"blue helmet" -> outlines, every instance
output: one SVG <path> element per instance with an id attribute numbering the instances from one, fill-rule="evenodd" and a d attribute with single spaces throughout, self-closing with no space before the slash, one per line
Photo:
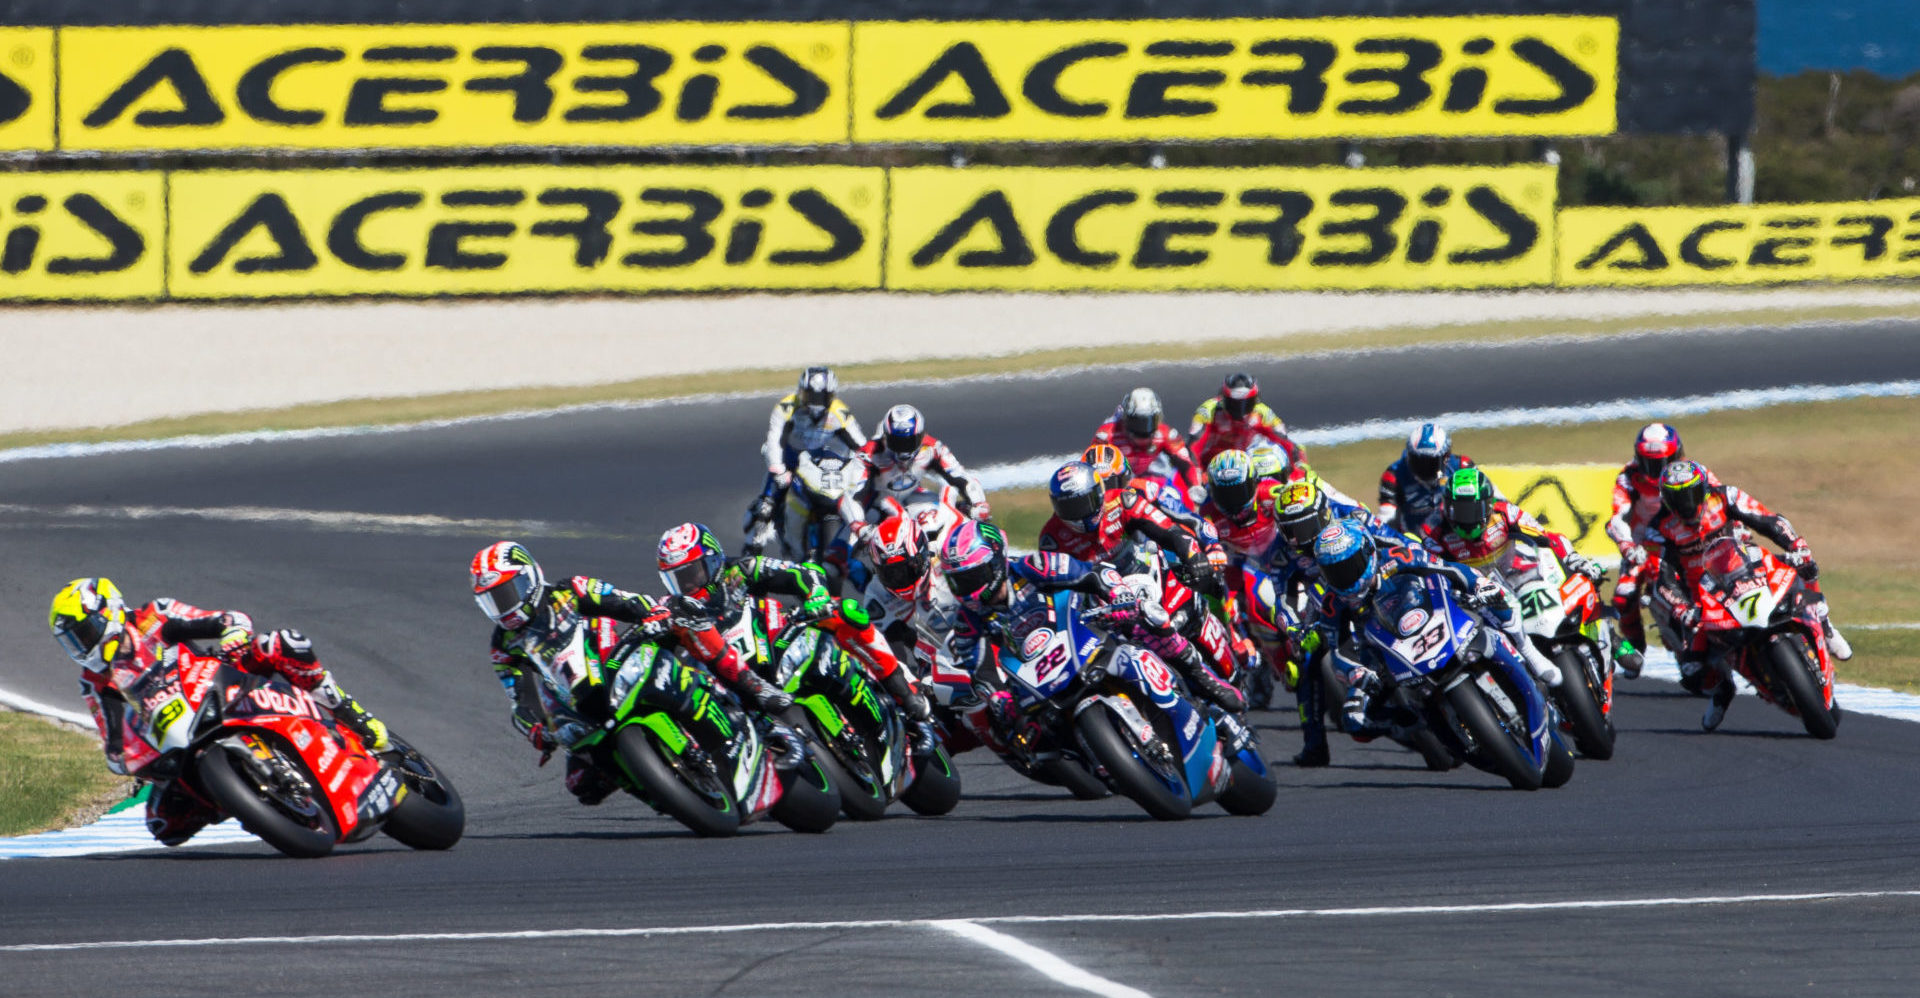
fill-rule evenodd
<path id="1" fill-rule="evenodd" d="M 1055 515 L 1061 520 L 1085 532 L 1094 531 L 1105 505 L 1105 488 L 1101 477 L 1091 466 L 1079 461 L 1072 461 L 1061 466 L 1052 477 L 1049 484 L 1050 502 Z"/>
<path id="2" fill-rule="evenodd" d="M 1372 537 L 1365 532 L 1342 520 L 1337 520 L 1320 532 L 1313 543 L 1313 555 L 1325 583 L 1339 595 L 1348 599 L 1363 599 L 1374 586 L 1378 573 L 1378 557 Z"/>

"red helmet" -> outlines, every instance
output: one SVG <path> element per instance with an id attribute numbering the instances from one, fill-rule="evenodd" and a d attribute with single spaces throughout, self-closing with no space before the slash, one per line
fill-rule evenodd
<path id="1" fill-rule="evenodd" d="M 526 548 L 516 542 L 500 541 L 478 552 L 470 565 L 474 596 L 481 609 L 500 626 L 512 630 L 525 626 L 532 618 L 545 585 L 543 573 Z"/>
<path id="2" fill-rule="evenodd" d="M 702 524 L 689 522 L 671 528 L 663 533 L 658 548 L 658 566 L 663 583 L 670 593 L 688 596 L 705 602 L 711 594 L 713 586 L 725 567 L 726 555 L 723 547 L 709 528 Z"/>
<path id="3" fill-rule="evenodd" d="M 1643 428 L 1636 437 L 1635 448 L 1635 463 L 1639 473 L 1651 479 L 1658 480 L 1670 461 L 1685 457 L 1681 439 L 1673 426 L 1663 423 L 1652 423 Z"/>
<path id="4" fill-rule="evenodd" d="M 1246 419 L 1259 399 L 1259 389 L 1256 379 L 1249 373 L 1235 373 L 1229 375 L 1225 380 L 1219 394 L 1223 406 L 1235 419 Z"/>
<path id="5" fill-rule="evenodd" d="M 879 581 L 889 591 L 902 598 L 911 598 L 926 574 L 932 554 L 924 545 L 915 518 L 905 515 L 895 515 L 882 520 L 870 533 L 868 548 Z"/>

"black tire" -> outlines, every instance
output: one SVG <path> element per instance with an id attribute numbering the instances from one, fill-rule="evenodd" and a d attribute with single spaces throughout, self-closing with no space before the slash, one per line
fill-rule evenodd
<path id="1" fill-rule="evenodd" d="M 1556 733 L 1550 733 L 1548 756 L 1542 777 L 1542 788 L 1556 788 L 1564 785 L 1571 780 L 1575 770 L 1575 760 L 1572 748 Z"/>
<path id="2" fill-rule="evenodd" d="M 408 794 L 388 816 L 383 826 L 383 832 L 401 843 L 417 850 L 445 850 L 456 844 L 464 833 L 464 804 L 454 786 L 433 763 L 411 746 L 395 738 L 393 751 L 382 754 L 382 760 L 398 773 L 408 788 Z"/>
<path id="3" fill-rule="evenodd" d="M 915 778 L 900 798 L 903 803 L 917 814 L 928 816 L 947 815 L 956 807 L 961 797 L 961 781 L 944 746 L 936 746 L 933 754 L 915 760 Z"/>
<path id="4" fill-rule="evenodd" d="M 1574 743 L 1582 755 L 1595 760 L 1611 759 L 1614 749 L 1614 736 L 1600 707 L 1598 691 L 1593 689 L 1583 656 L 1574 647 L 1563 647 L 1552 656 L 1563 675 L 1562 686 L 1556 696 L 1571 727 Z"/>
<path id="5" fill-rule="evenodd" d="M 850 819 L 857 821 L 875 821 L 883 818 L 890 801 L 885 794 L 885 789 L 857 778 L 832 747 L 828 745 L 809 719 L 808 731 L 811 736 L 813 754 L 819 763 L 827 772 L 840 797 L 840 810 Z"/>
<path id="6" fill-rule="evenodd" d="M 1798 711 L 1805 730 L 1815 739 L 1828 740 L 1837 736 L 1838 718 L 1838 703 L 1831 712 L 1827 707 L 1819 685 L 1813 678 L 1815 668 L 1804 646 L 1804 637 L 1794 633 L 1770 642 L 1768 656 L 1776 679 L 1785 689 Z"/>
<path id="7" fill-rule="evenodd" d="M 291 858 L 317 858 L 330 854 L 338 839 L 337 825 L 323 796 L 316 796 L 317 812 L 305 825 L 263 797 L 251 777 L 242 772 L 243 764 L 227 749 L 219 745 L 210 745 L 200 750 L 196 759 L 196 767 L 201 785 L 219 808 L 239 821 L 244 828 Z M 295 755 L 282 753 L 288 763 L 300 766 L 310 785 L 318 788 L 319 784 Z"/>
<path id="8" fill-rule="evenodd" d="M 1140 805 L 1150 816 L 1162 821 L 1183 820 L 1191 815 L 1191 800 L 1174 794 L 1136 757 L 1129 737 L 1122 735 L 1117 726 L 1117 720 L 1109 709 L 1101 705 L 1083 710 L 1075 720 L 1076 728 L 1092 754 L 1107 771 L 1117 790 Z"/>
<path id="9" fill-rule="evenodd" d="M 705 796 L 686 784 L 653 743 L 651 735 L 643 725 L 634 724 L 621 729 L 615 736 L 615 752 L 629 773 L 643 788 L 647 799 L 662 811 L 702 837 L 725 837 L 737 834 L 741 820 L 739 805 L 728 791 L 723 794 L 726 807 L 718 808 Z"/>
<path id="10" fill-rule="evenodd" d="M 1231 781 L 1227 790 L 1218 797 L 1218 802 L 1227 813 L 1243 816 L 1255 816 L 1264 814 L 1271 809 L 1277 799 L 1277 788 L 1271 776 L 1259 774 L 1241 760 L 1235 758 L 1231 764 Z"/>
<path id="11" fill-rule="evenodd" d="M 1093 773 L 1078 762 L 1057 756 L 1040 764 L 1036 769 L 1035 778 L 1041 782 L 1067 789 L 1077 800 L 1098 800 L 1111 796 L 1112 790 Z"/>
<path id="12" fill-rule="evenodd" d="M 770 812 L 776 821 L 793 831 L 812 834 L 825 832 L 837 822 L 842 805 L 842 799 L 828 770 L 820 764 L 824 756 L 814 752 L 807 761 L 790 773 L 782 774 L 783 794 Z"/>
<path id="13" fill-rule="evenodd" d="M 1475 682 L 1469 680 L 1455 685 L 1446 695 L 1456 717 L 1471 735 L 1478 748 L 1479 759 L 1490 771 L 1507 779 L 1515 789 L 1534 791 L 1541 787 L 1543 774 L 1535 769 L 1515 739 L 1497 720 L 1483 692 Z"/>
<path id="14" fill-rule="evenodd" d="M 1434 732 L 1422 726 L 1414 730 L 1408 735 L 1405 744 L 1421 756 L 1428 771 L 1441 772 L 1450 771 L 1459 765 L 1460 761 Z"/>

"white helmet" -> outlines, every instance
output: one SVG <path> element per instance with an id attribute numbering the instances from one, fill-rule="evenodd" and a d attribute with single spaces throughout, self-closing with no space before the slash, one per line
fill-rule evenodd
<path id="1" fill-rule="evenodd" d="M 1147 437 L 1152 435 L 1161 423 L 1163 408 L 1157 395 L 1150 388 L 1140 387 L 1130 392 L 1123 401 L 1121 409 L 1125 431 L 1135 437 Z"/>
<path id="2" fill-rule="evenodd" d="M 1432 481 L 1437 480 L 1445 462 L 1451 455 L 1451 442 L 1447 430 L 1434 423 L 1423 423 L 1409 434 L 1405 451 L 1409 469 L 1423 480 Z"/>

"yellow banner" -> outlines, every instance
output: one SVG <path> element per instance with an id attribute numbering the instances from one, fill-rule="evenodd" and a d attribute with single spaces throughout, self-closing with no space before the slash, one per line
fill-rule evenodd
<path id="1" fill-rule="evenodd" d="M 1103 21 L 854 24 L 854 141 L 865 143 L 1030 142 L 1611 134 L 1616 128 L 1619 23 L 1606 17 L 1510 17 Z"/>
<path id="2" fill-rule="evenodd" d="M 159 173 L 0 173 L 0 215 L 4 215 L 4 238 L 0 240 L 0 300 L 95 300 L 160 298 L 163 294 L 163 261 L 166 206 L 163 175 Z"/>
<path id="3" fill-rule="evenodd" d="M 1579 554 L 1602 560 L 1618 560 L 1618 549 L 1604 533 L 1605 521 L 1611 516 L 1612 486 L 1620 469 L 1618 465 L 1580 464 L 1576 465 L 1492 465 L 1482 466 L 1502 494 L 1538 519 L 1547 530 L 1565 535 Z"/>
<path id="4" fill-rule="evenodd" d="M 61 30 L 61 146 L 68 149 L 160 149 L 794 145 L 843 143 L 847 132 L 848 24 L 713 23 L 77 28 Z"/>
<path id="5" fill-rule="evenodd" d="M 49 151 L 55 149 L 55 30 L 50 28 L 0 28 L 0 151 Z"/>
<path id="6" fill-rule="evenodd" d="M 172 173 L 169 286 L 172 296 L 235 298 L 322 295 L 765 289 L 877 289 L 880 279 L 885 172 L 863 167 L 581 167 L 517 166 L 412 170 L 217 171 Z"/>
<path id="7" fill-rule="evenodd" d="M 1563 286 L 1725 284 L 1826 280 L 1836 281 L 1920 276 L 1920 199 L 1869 202 L 1739 205 L 1704 208 L 1572 208 L 1560 213 L 1556 279 Z"/>
<path id="8" fill-rule="evenodd" d="M 907 290 L 1012 289 L 1315 289 L 1504 287 L 1546 284 L 1551 281 L 1555 176 L 1551 166 L 1479 168 L 1347 169 L 914 168 L 891 170 L 887 288 Z"/>

